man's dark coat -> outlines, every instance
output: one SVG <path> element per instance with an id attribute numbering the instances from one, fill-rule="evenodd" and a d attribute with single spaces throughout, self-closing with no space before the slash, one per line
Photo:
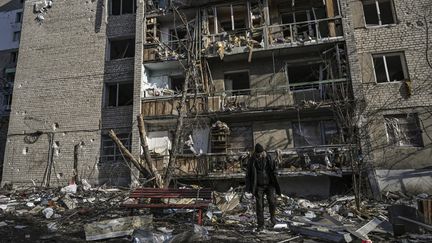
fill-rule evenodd
<path id="1" fill-rule="evenodd" d="M 260 159 L 266 159 L 266 170 L 269 177 L 269 186 L 273 186 L 275 189 L 277 194 L 281 196 L 281 192 L 280 188 L 276 174 L 276 165 L 275 161 L 271 158 L 272 157 L 265 152 L 265 156 L 260 156 L 260 154 L 254 153 L 248 162 L 246 176 L 246 192 L 249 192 L 256 196 L 257 190 L 257 171 L 256 166 Z"/>

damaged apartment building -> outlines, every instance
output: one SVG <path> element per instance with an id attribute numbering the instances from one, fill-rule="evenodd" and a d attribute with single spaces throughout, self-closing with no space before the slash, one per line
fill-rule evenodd
<path id="1" fill-rule="evenodd" d="M 278 163 L 278 172 L 284 193 L 325 196 L 345 190 L 355 172 L 373 192 L 389 190 L 430 191 L 431 117 L 431 99 L 428 28 L 432 16 L 426 14 L 432 7 L 428 1 L 374 0 L 286 0 L 208 1 L 152 0 L 41 1 L 27 0 L 25 4 L 22 38 L 9 127 L 2 183 L 31 183 L 49 185 L 65 183 L 73 178 L 83 178 L 98 184 L 129 184 L 140 177 L 108 134 L 112 128 L 130 152 L 138 157 L 142 154 L 136 119 L 141 114 L 144 120 L 150 154 L 158 170 L 166 167 L 175 152 L 174 174 L 177 182 L 205 182 L 215 187 L 227 188 L 243 181 L 245 164 L 256 143 L 261 143 Z"/>

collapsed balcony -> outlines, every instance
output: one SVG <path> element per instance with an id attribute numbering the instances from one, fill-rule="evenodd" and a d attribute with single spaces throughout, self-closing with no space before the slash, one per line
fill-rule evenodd
<path id="1" fill-rule="evenodd" d="M 354 149 L 353 145 L 322 145 L 288 149 L 275 151 L 269 151 L 270 155 L 278 162 L 278 175 L 313 174 L 323 174 L 337 176 L 341 176 L 343 172 L 349 171 L 350 159 L 350 150 Z M 250 154 L 247 152 L 238 152 L 234 153 L 213 153 L 201 154 L 197 156 L 193 154 L 183 154 L 178 156 L 175 167 L 175 176 L 183 178 L 192 177 L 218 177 L 222 178 L 231 177 L 244 177 L 245 170 Z M 157 168 L 161 170 L 168 160 L 168 155 L 163 155 L 153 154 Z"/>

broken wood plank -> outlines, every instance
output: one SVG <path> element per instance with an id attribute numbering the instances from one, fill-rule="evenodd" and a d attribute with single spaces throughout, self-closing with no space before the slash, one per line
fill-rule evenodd
<path id="1" fill-rule="evenodd" d="M 147 167 L 151 172 L 153 177 L 155 177 L 155 181 L 157 186 L 160 188 L 164 185 L 162 185 L 163 182 L 161 176 L 158 171 L 154 164 L 154 163 L 150 155 L 149 147 L 147 141 L 146 136 L 147 136 L 144 123 L 143 116 L 138 114 L 137 119 L 141 144 L 142 150 L 143 148 L 144 159 L 146 163 Z"/>

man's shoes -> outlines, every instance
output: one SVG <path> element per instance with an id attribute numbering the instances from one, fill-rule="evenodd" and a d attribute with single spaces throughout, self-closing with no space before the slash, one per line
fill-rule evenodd
<path id="1" fill-rule="evenodd" d="M 264 228 L 263 226 L 259 226 L 256 228 L 256 232 L 262 232 Z"/>

